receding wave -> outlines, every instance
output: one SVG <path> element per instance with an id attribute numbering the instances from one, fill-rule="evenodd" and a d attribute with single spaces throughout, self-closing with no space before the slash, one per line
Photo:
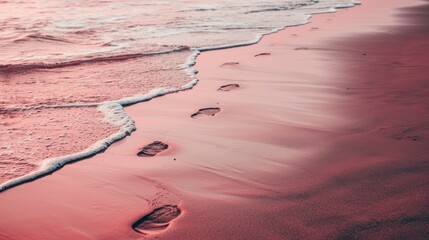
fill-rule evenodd
<path id="1" fill-rule="evenodd" d="M 33 41 L 31 40 L 39 41 L 39 40 L 43 41 L 47 40 L 48 41 L 60 42 L 71 43 L 71 41 L 66 39 L 53 36 L 49 35 L 45 35 L 37 33 L 33 33 L 35 34 L 30 34 L 25 36 L 25 37 L 13 40 L 13 42 L 17 43 L 18 42 Z"/>
<path id="2" fill-rule="evenodd" d="M 26 71 L 34 69 L 49 69 L 60 68 L 79 65 L 81 64 L 94 63 L 111 62 L 127 60 L 149 56 L 153 55 L 170 53 L 175 52 L 189 50 L 189 47 L 185 46 L 180 46 L 182 47 L 177 47 L 170 50 L 160 52 L 142 53 L 127 54 L 121 55 L 117 55 L 102 57 L 97 57 L 93 58 L 76 60 L 72 61 L 65 62 L 47 63 L 39 62 L 41 63 L 19 64 L 0 65 L 0 73 L 8 73 L 13 72 Z"/>

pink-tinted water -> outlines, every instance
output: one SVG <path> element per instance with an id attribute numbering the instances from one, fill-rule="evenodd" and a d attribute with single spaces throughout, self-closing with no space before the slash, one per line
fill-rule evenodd
<path id="1" fill-rule="evenodd" d="M 180 65 L 184 63 L 190 54 L 190 50 L 183 50 L 183 51 L 166 54 L 116 60 L 101 61 L 92 61 L 71 66 L 48 69 L 40 68 L 32 70 L 17 70 L 0 74 L 0 90 L 3 94 L 0 97 L 0 104 L 33 106 L 42 105 L 62 105 L 70 103 L 100 103 L 106 101 L 110 101 L 145 93 L 154 88 L 167 87 L 178 87 L 190 81 L 189 77 L 185 73 Z"/>
<path id="2" fill-rule="evenodd" d="M 58 157 L 81 151 L 100 139 L 105 138 L 117 131 L 117 128 L 107 123 L 102 122 L 103 116 L 95 107 L 90 107 L 86 108 L 62 108 L 46 109 L 19 111 L 11 111 L 3 112 L 0 116 L 0 183 L 19 177 L 37 169 L 40 165 L 43 159 Z"/>

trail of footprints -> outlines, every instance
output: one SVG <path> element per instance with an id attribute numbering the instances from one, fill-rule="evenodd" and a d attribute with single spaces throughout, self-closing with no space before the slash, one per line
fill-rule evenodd
<path id="1" fill-rule="evenodd" d="M 164 205 L 157 208 L 148 213 L 138 220 L 132 225 L 133 230 L 144 235 L 156 234 L 166 229 L 171 223 L 173 221 L 181 215 L 182 211 L 177 205 Z M 140 157 L 154 157 L 158 154 L 168 149 L 169 145 L 161 141 L 155 141 L 143 147 L 136 155 Z M 202 108 L 191 115 L 191 118 L 199 118 L 205 116 L 214 116 L 222 110 L 218 107 L 209 107 L 207 108 Z M 161 190 L 156 193 L 155 198 L 148 204 L 153 208 L 160 204 L 168 193 L 167 187 L 162 185 L 157 185 L 156 187 Z M 228 92 L 240 88 L 240 84 L 227 84 L 219 87 L 216 91 L 223 92 Z M 238 62 L 223 63 L 221 66 L 231 66 L 238 65 Z M 271 55 L 269 53 L 262 53 L 254 55 L 254 57 Z"/>

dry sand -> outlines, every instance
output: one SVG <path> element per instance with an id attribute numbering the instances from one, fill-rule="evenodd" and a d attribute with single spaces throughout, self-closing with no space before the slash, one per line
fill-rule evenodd
<path id="1" fill-rule="evenodd" d="M 87 160 L 70 165 L 48 177 L 0 193 L 0 239 L 140 239 L 156 222 L 162 229 L 144 238 L 154 239 L 390 239 L 394 236 L 403 239 L 423 239 L 428 236 L 429 213 L 428 110 L 428 48 L 427 7 L 411 8 L 399 12 L 398 8 L 423 3 L 418 1 L 365 1 L 361 6 L 331 14 L 314 16 L 312 24 L 288 29 L 266 37 L 258 45 L 203 53 L 197 60 L 200 82 L 193 90 L 169 95 L 129 107 L 127 111 L 136 121 L 138 130 L 129 137 L 115 144 L 104 153 Z M 141 158 L 136 155 L 142 148 L 155 141 L 161 141 L 169 147 L 152 157 Z M 190 116 L 205 108 L 220 108 L 218 112 L 194 118 Z M 239 88 L 217 91 L 226 84 L 239 84 Z"/>

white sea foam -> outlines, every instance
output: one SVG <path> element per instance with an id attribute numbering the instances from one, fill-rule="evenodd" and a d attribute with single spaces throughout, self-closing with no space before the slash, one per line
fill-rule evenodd
<path id="1" fill-rule="evenodd" d="M 122 107 L 144 101 L 170 93 L 189 89 L 197 84 L 196 70 L 192 68 L 200 52 L 249 45 L 259 42 L 264 35 L 279 31 L 285 28 L 308 23 L 312 14 L 331 12 L 338 8 L 351 7 L 361 3 L 350 0 L 336 0 L 302 1 L 305 5 L 292 13 L 286 13 L 281 9 L 286 9 L 283 5 L 279 6 L 277 1 L 267 1 L 255 5 L 247 4 L 245 0 L 238 3 L 229 2 L 225 4 L 208 4 L 186 8 L 181 8 L 176 12 L 204 12 L 195 16 L 196 20 L 189 22 L 178 22 L 175 27 L 163 33 L 165 26 L 161 26 L 157 29 L 147 28 L 162 34 L 147 41 L 131 32 L 120 32 L 103 38 L 116 45 L 114 52 L 127 53 L 133 53 L 141 46 L 146 53 L 157 54 L 163 54 L 180 49 L 177 45 L 186 45 L 191 47 L 191 54 L 185 63 L 179 66 L 189 77 L 190 81 L 180 87 L 167 87 L 154 89 L 149 92 L 114 100 L 97 103 L 77 103 L 53 105 L 27 106 L 15 106 L 15 108 L 28 109 L 86 107 L 97 107 L 100 112 L 104 114 L 104 120 L 120 129 L 116 133 L 91 145 L 83 151 L 60 157 L 43 160 L 37 171 L 28 174 L 4 183 L 0 185 L 0 192 L 9 188 L 35 179 L 56 171 L 65 165 L 94 155 L 104 150 L 113 143 L 131 134 L 136 128 L 134 122 L 126 113 Z M 275 16 L 271 19 L 263 21 L 257 17 L 253 19 L 246 16 L 239 18 L 236 22 L 244 21 L 239 25 L 234 25 L 231 16 L 238 9 L 248 12 L 266 12 L 275 11 Z M 218 39 L 213 39 L 209 42 L 203 42 L 198 37 L 194 38 L 197 42 L 192 42 L 192 37 L 195 31 L 201 31 L 209 36 L 216 36 L 209 34 L 214 33 L 218 34 L 226 31 L 235 31 L 240 31 L 237 38 L 225 39 L 222 33 Z M 201 20 L 206 12 L 215 12 L 217 11 L 225 11 L 231 14 L 214 18 L 216 22 L 223 18 L 228 19 L 222 24 L 210 24 Z M 78 19 L 72 24 L 57 22 L 58 27 L 67 28 L 81 27 Z M 275 20 L 280 13 L 289 14 L 284 23 Z M 124 41 L 120 39 L 114 39 L 118 34 L 137 39 Z M 75 57 L 81 53 L 65 52 L 61 56 Z M 124 22 L 123 18 L 110 17 L 110 22 Z M 150 6 L 163 6 L 168 5 L 170 1 L 163 1 Z M 153 47 L 146 47 L 156 42 L 161 45 Z M 97 55 L 98 51 L 90 50 L 92 55 Z M 144 14 L 152 14 L 152 11 L 144 11 Z M 14 63 L 16 59 L 11 57 L 10 61 Z M 254 26 L 256 21 L 263 22 Z M 29 59 L 38 59 L 30 55 Z M 162 47 L 164 42 L 168 47 Z M 226 26 L 234 26 L 229 28 L 223 28 Z M 51 55 L 46 58 L 53 59 Z M 278 12 L 274 7 L 279 7 Z M 84 44 L 95 44 L 92 42 Z M 137 40 L 145 44 L 138 43 Z M 173 37 L 181 35 L 177 38 Z M 148 35 L 139 33 L 141 35 Z"/>
<path id="2" fill-rule="evenodd" d="M 12 187 L 35 179 L 51 173 L 61 168 L 67 164 L 96 154 L 104 150 L 113 143 L 131 134 L 136 128 L 134 122 L 125 112 L 122 106 L 117 103 L 106 103 L 99 106 L 98 108 L 100 112 L 104 113 L 105 117 L 105 121 L 118 127 L 119 131 L 113 134 L 107 138 L 99 141 L 93 144 L 84 150 L 76 153 L 60 157 L 48 159 L 44 160 L 37 170 L 28 174 L 6 182 L 0 185 L 0 192 Z"/>
<path id="3" fill-rule="evenodd" d="M 39 106 L 34 108 L 62 108 L 98 106 L 98 111 L 104 114 L 104 121 L 117 127 L 119 130 L 110 136 L 95 143 L 82 151 L 72 154 L 60 157 L 42 160 L 42 163 L 36 171 L 0 184 L 0 192 L 23 183 L 31 181 L 51 173 L 61 168 L 65 165 L 82 159 L 90 157 L 106 149 L 115 142 L 124 138 L 132 133 L 136 128 L 134 121 L 125 111 L 122 106 L 124 106 L 144 101 L 170 93 L 189 89 L 196 85 L 198 81 L 195 75 L 197 71 L 191 68 L 196 63 L 196 58 L 199 54 L 199 50 L 193 50 L 186 63 L 182 65 L 183 69 L 189 76 L 191 81 L 179 88 L 162 88 L 154 89 L 147 93 L 114 101 L 105 102 L 98 104 L 74 104 L 50 106 Z"/>

